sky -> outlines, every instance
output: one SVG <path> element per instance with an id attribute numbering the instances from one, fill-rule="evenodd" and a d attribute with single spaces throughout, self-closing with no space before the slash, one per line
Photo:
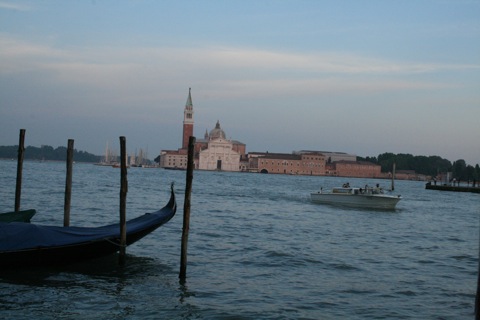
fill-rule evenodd
<path id="1" fill-rule="evenodd" d="M 290 153 L 296 150 L 313 150 L 351 153 L 362 157 L 375 156 L 387 152 L 440 157 L 453 161 L 461 159 L 472 165 L 480 164 L 480 0 L 310 0 L 237 0 L 172 1 L 166 0 L 17 1 L 0 0 L 0 145 L 18 145 L 20 129 L 26 129 L 25 146 L 67 146 L 68 139 L 74 139 L 76 149 L 103 156 L 107 143 L 111 149 L 120 149 L 119 136 L 126 136 L 127 152 L 131 154 L 142 148 L 152 160 L 161 151 L 181 148 L 183 113 L 190 87 L 194 111 L 194 135 L 199 139 L 219 121 L 228 138 L 246 143 L 247 152 L 273 152 Z"/>

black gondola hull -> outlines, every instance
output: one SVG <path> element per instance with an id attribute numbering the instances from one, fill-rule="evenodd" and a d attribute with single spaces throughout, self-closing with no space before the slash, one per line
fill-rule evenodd
<path id="1" fill-rule="evenodd" d="M 101 237 L 94 239 L 61 245 L 49 245 L 33 246 L 29 248 L 15 250 L 0 250 L 0 269 L 19 267 L 29 268 L 28 267 L 61 265 L 88 260 L 105 256 L 118 252 L 120 248 L 120 229 L 119 224 L 103 227 L 112 229 L 118 225 L 118 231 L 107 237 Z M 175 195 L 172 189 L 170 201 L 165 207 L 158 211 L 131 220 L 127 222 L 127 237 L 126 235 L 127 246 L 136 242 L 167 222 L 175 215 L 176 209 Z M 76 235 L 82 232 L 83 228 L 72 228 Z M 1 228 L 9 228 L 5 223 Z M 70 227 L 65 227 L 67 234 Z M 84 228 L 90 231 L 94 228 Z M 143 224 L 142 219 L 148 221 Z M 56 227 L 56 230 L 63 230 Z M 45 228 L 54 228 L 52 227 L 42 227 Z M 99 230 L 103 228 L 95 228 Z"/>

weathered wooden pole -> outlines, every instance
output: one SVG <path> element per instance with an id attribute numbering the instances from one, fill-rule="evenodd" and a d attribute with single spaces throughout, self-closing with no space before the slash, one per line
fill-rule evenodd
<path id="1" fill-rule="evenodd" d="M 394 162 L 393 164 L 392 175 L 391 190 L 394 191 L 394 183 L 395 175 L 396 163 Z"/>
<path id="2" fill-rule="evenodd" d="M 66 174 L 65 194 L 64 209 L 64 226 L 66 227 L 70 225 L 70 214 L 71 200 L 72 182 L 73 160 L 74 140 L 69 138 L 68 143 L 67 153 Z"/>
<path id="3" fill-rule="evenodd" d="M 20 210 L 21 189 L 22 185 L 22 172 L 23 168 L 24 152 L 25 148 L 24 150 L 25 129 L 20 129 L 19 142 L 18 152 L 17 171 L 16 185 L 15 200 L 15 205 L 14 210 L 15 212 Z"/>
<path id="4" fill-rule="evenodd" d="M 477 286 L 475 302 L 475 320 L 480 320 L 480 236 L 479 239 L 479 259 L 478 263 L 477 282 Z"/>
<path id="5" fill-rule="evenodd" d="M 126 153 L 126 140 L 124 136 L 120 136 L 120 147 L 121 151 L 120 155 L 121 169 L 121 178 L 120 201 L 120 244 L 119 265 L 125 265 L 126 247 L 126 197 L 128 190 L 127 172 Z"/>
<path id="6" fill-rule="evenodd" d="M 194 165 L 194 149 L 196 138 L 191 135 L 189 139 L 188 152 L 187 168 L 186 179 L 186 184 L 184 206 L 183 229 L 182 233 L 181 254 L 180 270 L 179 277 L 181 281 L 185 281 L 186 277 L 187 259 L 187 255 L 188 239 L 190 219 L 191 195 L 192 185 Z"/>

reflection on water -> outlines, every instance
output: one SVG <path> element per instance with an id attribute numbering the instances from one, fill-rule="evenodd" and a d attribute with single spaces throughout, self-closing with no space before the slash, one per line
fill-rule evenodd
<path id="1" fill-rule="evenodd" d="M 26 315 L 30 313 L 42 319 L 57 318 L 97 317 L 113 319 L 118 318 L 124 319 L 138 313 L 142 314 L 141 318 L 154 318 L 159 315 L 174 312 L 173 317 L 178 316 L 177 312 L 183 309 L 187 319 L 193 314 L 187 300 L 195 295 L 188 290 L 187 283 L 182 284 L 176 279 L 174 270 L 169 266 L 160 263 L 152 258 L 127 255 L 127 264 L 121 267 L 118 262 L 118 254 L 106 257 L 59 268 L 40 268 L 33 270 L 23 270 L 19 272 L 14 270 L 2 271 L 1 278 L 0 310 L 7 312 L 21 311 Z M 166 304 L 164 310 L 152 308 L 152 303 L 157 307 Z M 12 315 L 16 313 L 6 313 Z"/>

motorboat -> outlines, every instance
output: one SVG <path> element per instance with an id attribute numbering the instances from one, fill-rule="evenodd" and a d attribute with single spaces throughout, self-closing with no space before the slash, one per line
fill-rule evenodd
<path id="1" fill-rule="evenodd" d="M 330 192 L 324 192 L 322 187 L 320 191 L 311 193 L 311 201 L 315 203 L 334 205 L 363 208 L 380 209 L 384 209 L 393 210 L 402 198 L 400 195 L 394 195 L 386 194 L 382 188 L 381 189 L 377 183 L 377 187 L 369 187 L 368 185 L 363 188 L 359 187 L 351 187 L 348 183 L 340 187 L 334 187 Z"/>

